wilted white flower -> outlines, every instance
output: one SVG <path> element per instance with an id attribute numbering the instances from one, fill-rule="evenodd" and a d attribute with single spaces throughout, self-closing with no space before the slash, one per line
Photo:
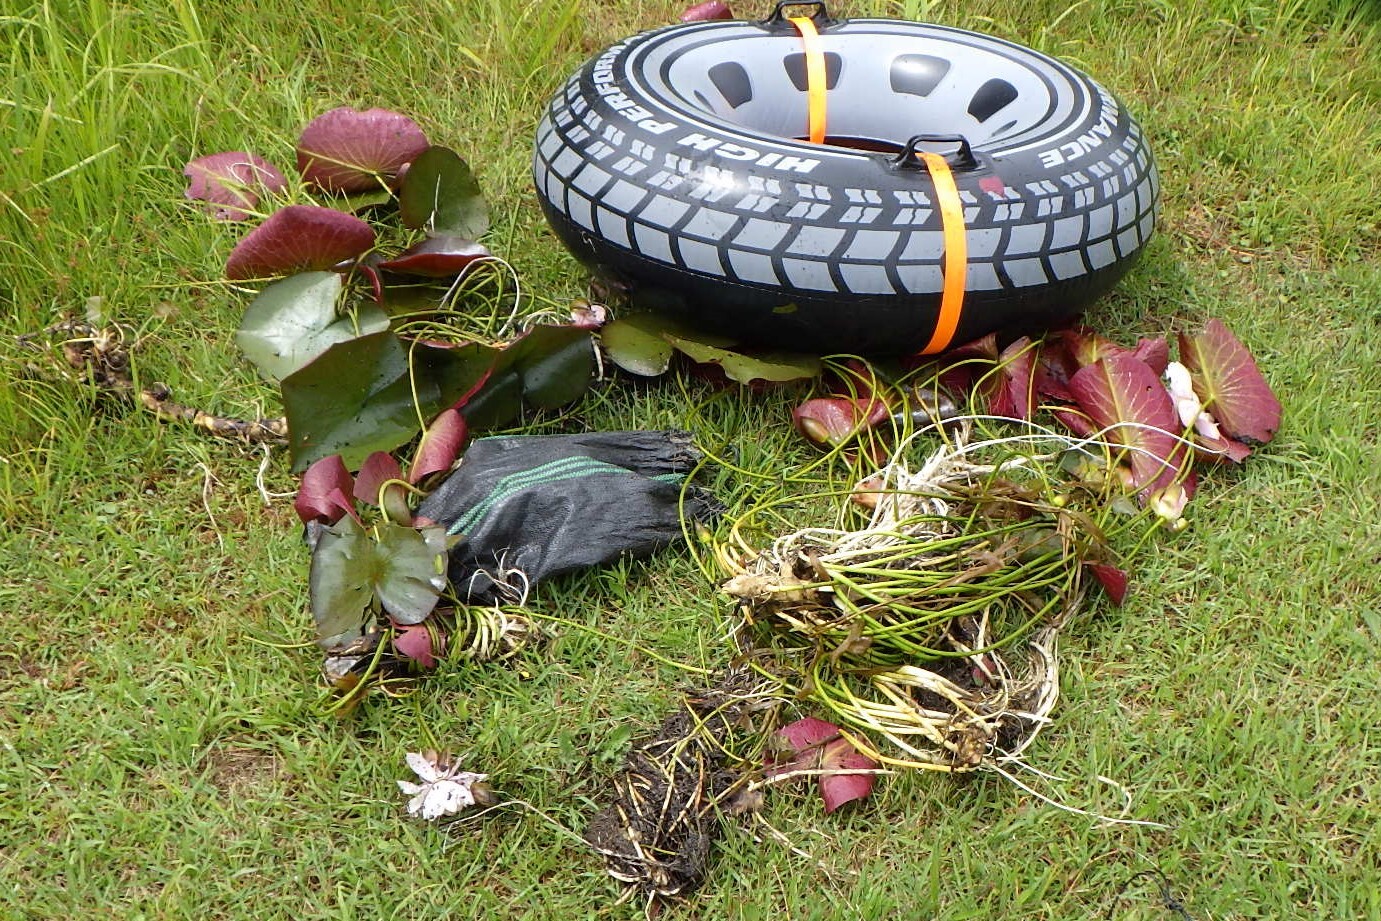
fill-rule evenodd
<path id="1" fill-rule="evenodd" d="M 411 798 L 407 807 L 408 814 L 430 821 L 454 814 L 472 805 L 492 802 L 492 795 L 486 782 L 488 775 L 462 771 L 457 764 L 448 764 L 434 752 L 417 753 L 408 752 L 405 761 L 423 783 L 397 781 L 400 791 Z"/>
<path id="2" fill-rule="evenodd" d="M 1201 400 L 1193 388 L 1190 372 L 1184 365 L 1178 362 L 1169 362 L 1164 373 L 1166 387 L 1174 403 L 1182 425 L 1187 428 L 1192 425 L 1199 434 L 1205 438 L 1216 441 L 1221 439 L 1221 434 L 1216 422 L 1208 412 L 1203 410 Z"/>

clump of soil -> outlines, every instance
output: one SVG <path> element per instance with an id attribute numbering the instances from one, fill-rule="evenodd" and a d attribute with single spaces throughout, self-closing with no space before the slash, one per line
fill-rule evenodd
<path id="1" fill-rule="evenodd" d="M 612 784 L 612 802 L 596 815 L 586 830 L 585 840 L 605 858 L 607 873 L 650 898 L 671 896 L 691 890 L 703 880 L 712 846 L 721 829 L 718 808 L 742 785 L 756 761 L 733 754 L 743 739 L 760 744 L 774 725 L 779 701 L 768 685 L 754 682 L 745 672 L 731 672 L 712 688 L 687 690 L 682 706 L 668 717 L 654 736 L 635 745 Z"/>

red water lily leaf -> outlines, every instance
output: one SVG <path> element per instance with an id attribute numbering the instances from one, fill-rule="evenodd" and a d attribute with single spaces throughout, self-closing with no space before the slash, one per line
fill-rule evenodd
<path id="1" fill-rule="evenodd" d="M 1128 573 L 1120 568 L 1109 564 L 1087 562 L 1083 564 L 1098 580 L 1115 606 L 1122 606 L 1128 593 L 1129 581 Z"/>
<path id="2" fill-rule="evenodd" d="M 776 735 L 789 746 L 790 752 L 794 755 L 817 748 L 824 743 L 839 737 L 839 727 L 831 723 L 816 718 L 805 717 L 778 729 Z"/>
<path id="3" fill-rule="evenodd" d="M 819 786 L 826 813 L 831 813 L 847 803 L 865 798 L 871 794 L 878 765 L 870 758 L 858 751 L 849 740 L 842 737 L 825 745 L 821 757 L 820 765 L 823 770 L 833 772 L 820 777 Z"/>
<path id="4" fill-rule="evenodd" d="M 938 372 L 935 383 L 940 387 L 952 393 L 966 394 L 971 392 L 986 366 L 997 360 L 998 353 L 996 333 L 966 343 L 944 352 L 942 358 L 944 364 Z"/>
<path id="5" fill-rule="evenodd" d="M 380 501 L 380 490 L 389 480 L 402 480 L 402 473 L 398 463 L 391 454 L 383 451 L 375 451 L 366 457 L 356 477 L 354 488 L 354 495 L 357 500 L 372 505 L 378 505 Z"/>
<path id="6" fill-rule="evenodd" d="M 468 427 L 463 416 L 456 409 L 448 409 L 437 416 L 423 434 L 413 459 L 409 473 L 409 482 L 414 483 L 433 473 L 449 469 L 457 458 L 468 435 Z"/>
<path id="7" fill-rule="evenodd" d="M 411 119 L 399 113 L 379 108 L 361 111 L 348 107 L 339 107 L 320 115 L 306 126 L 297 142 L 297 162 L 299 170 L 307 182 L 330 193 L 352 193 L 379 189 L 396 176 L 402 168 L 427 149 L 429 143 L 421 128 Z"/>
<path id="8" fill-rule="evenodd" d="M 1023 336 L 1007 346 L 997 357 L 998 367 L 988 397 L 988 411 L 993 415 L 1026 420 L 1030 418 L 1034 411 L 1036 397 L 1035 384 L 1035 362 L 1037 349 L 1033 347 L 1030 338 Z"/>
<path id="9" fill-rule="evenodd" d="M 294 504 L 295 512 L 304 523 L 318 521 L 328 525 L 334 524 L 348 513 L 353 514 L 353 506 L 348 497 L 353 492 L 353 479 L 339 454 L 334 454 L 317 460 L 305 470 Z"/>
<path id="10" fill-rule="evenodd" d="M 480 259 L 492 257 L 492 253 L 483 245 L 462 237 L 444 235 L 429 237 L 410 247 L 392 259 L 377 263 L 378 269 L 396 273 L 435 278 L 451 278 L 461 274 L 468 266 Z"/>
<path id="11" fill-rule="evenodd" d="M 431 632 L 425 623 L 409 625 L 400 625 L 395 622 L 395 633 L 392 641 L 394 649 L 399 655 L 412 660 L 425 669 L 435 668 L 438 662 Z"/>
<path id="12" fill-rule="evenodd" d="M 1173 402 L 1157 374 L 1145 362 L 1123 351 L 1112 353 L 1079 370 L 1069 381 L 1069 388 L 1079 407 L 1097 429 L 1106 429 L 1104 440 L 1126 447 L 1132 485 L 1144 497 L 1180 479 L 1192 458 L 1179 439 L 1180 423 Z M 1186 482 L 1187 489 L 1192 493 L 1192 487 Z"/>
<path id="13" fill-rule="evenodd" d="M 1223 437 L 1215 439 L 1206 437 L 1196 432 L 1195 441 L 1199 458 L 1207 462 L 1230 462 L 1236 464 L 1240 464 L 1252 453 L 1252 449 L 1249 445 L 1231 438 Z"/>
<path id="14" fill-rule="evenodd" d="M 375 232 L 369 225 L 358 218 L 330 208 L 308 205 L 294 205 L 280 209 L 238 243 L 227 260 L 226 276 L 234 280 L 282 276 L 301 271 L 326 270 L 366 253 L 375 243 Z"/>
<path id="15" fill-rule="evenodd" d="M 1280 426 L 1282 407 L 1246 347 L 1218 319 L 1211 319 L 1201 332 L 1193 336 L 1181 334 L 1179 338 L 1181 361 L 1190 371 L 1194 386 L 1205 411 L 1210 412 L 1222 431 L 1230 438 L 1251 443 L 1265 443 L 1271 439 Z"/>
<path id="16" fill-rule="evenodd" d="M 876 771 L 876 763 L 861 753 L 843 736 L 836 725 L 822 720 L 806 717 L 780 728 L 775 735 L 786 759 L 768 764 L 768 777 L 778 777 L 798 771 L 826 771 L 817 780 L 827 813 L 849 802 L 866 797 L 871 793 L 875 776 L 871 773 L 855 773 Z"/>
<path id="17" fill-rule="evenodd" d="M 260 191 L 272 194 L 283 192 L 287 185 L 285 178 L 279 170 L 265 159 L 250 153 L 236 151 L 213 154 L 190 161 L 184 169 L 184 175 L 190 180 L 185 193 L 186 198 L 204 202 L 204 209 L 216 219 L 236 221 L 245 219 L 260 200 Z"/>
<path id="18" fill-rule="evenodd" d="M 1069 342 L 1071 331 L 1066 330 L 1053 333 L 1045 338 L 1036 360 L 1034 384 L 1038 394 L 1064 402 L 1073 402 L 1074 398 L 1068 388 L 1068 381 L 1079 370 L 1079 366 L 1071 354 Z"/>
<path id="19" fill-rule="evenodd" d="M 837 446 L 845 443 L 888 417 L 887 405 L 880 400 L 871 398 L 828 397 L 807 400 L 794 409 L 792 415 L 794 424 L 803 437 L 815 444 L 822 446 Z"/>
<path id="20" fill-rule="evenodd" d="M 690 22 L 733 19 L 733 15 L 728 5 L 720 0 L 706 0 L 706 2 L 697 3 L 685 9 L 679 18 L 681 22 Z"/>
<path id="21" fill-rule="evenodd" d="M 1060 338 L 1065 348 L 1065 354 L 1075 367 L 1069 368 L 1070 374 L 1099 360 L 1115 355 L 1130 355 L 1144 362 L 1158 375 L 1163 374 L 1169 361 L 1169 349 L 1167 341 L 1163 338 L 1147 339 L 1142 337 L 1134 348 L 1127 348 L 1085 327 L 1062 331 Z"/>
<path id="22" fill-rule="evenodd" d="M 1163 375 L 1169 363 L 1169 347 L 1166 339 L 1158 337 L 1153 339 L 1140 338 L 1132 354 L 1144 362 L 1158 375 Z"/>

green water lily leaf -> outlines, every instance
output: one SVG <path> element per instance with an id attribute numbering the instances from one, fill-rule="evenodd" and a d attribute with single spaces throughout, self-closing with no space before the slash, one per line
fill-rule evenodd
<path id="1" fill-rule="evenodd" d="M 518 416 L 525 405 L 538 409 L 555 409 L 575 401 L 587 390 L 594 368 L 593 342 L 589 331 L 571 326 L 537 326 L 503 350 L 499 355 L 490 376 L 483 386 L 460 410 L 472 428 L 492 428 L 507 423 Z"/>
<path id="2" fill-rule="evenodd" d="M 663 315 L 652 313 L 636 313 L 619 319 L 602 327 L 600 335 L 605 352 L 616 365 L 631 373 L 643 376 L 659 376 L 667 371 L 678 340 L 715 348 L 726 349 L 734 345 L 734 340 L 693 331 Z"/>
<path id="3" fill-rule="evenodd" d="M 322 530 L 313 553 L 309 579 L 309 596 L 320 644 L 326 649 L 343 647 L 361 635 L 376 601 L 399 625 L 420 624 L 431 612 L 445 586 L 447 538 L 443 527 L 411 528 L 384 521 L 368 532 L 349 516 L 336 525 Z"/>
<path id="4" fill-rule="evenodd" d="M 326 650 L 346 647 L 362 636 L 370 615 L 369 609 L 373 594 L 371 575 L 373 564 L 373 543 L 358 523 L 348 515 L 335 525 L 322 529 L 312 554 L 309 577 L 309 601 L 317 631 L 317 643 Z"/>
<path id="5" fill-rule="evenodd" d="M 432 418 L 474 388 L 493 367 L 497 352 L 477 343 L 460 348 L 440 348 L 416 345 L 411 349 L 393 333 L 384 331 L 333 345 L 317 359 L 282 381 L 283 402 L 290 434 L 289 446 L 295 470 L 300 470 L 322 457 L 340 453 L 347 468 L 356 468 L 374 451 L 391 451 L 413 438 L 421 428 L 421 420 Z"/>
<path id="6" fill-rule="evenodd" d="M 621 318 L 603 327 L 600 333 L 601 342 L 609 358 L 619 367 L 633 374 L 652 377 L 662 375 L 668 370 L 674 349 L 670 342 L 662 335 L 666 328 L 662 319 L 656 315 L 644 313 Z"/>
<path id="7" fill-rule="evenodd" d="M 765 353 L 756 357 L 705 344 L 704 342 L 671 335 L 670 341 L 674 347 L 698 363 L 719 365 L 729 378 L 741 384 L 747 384 L 755 380 L 782 382 L 813 378 L 822 373 L 822 364 L 817 357 L 787 353 Z"/>
<path id="8" fill-rule="evenodd" d="M 336 307 L 342 287 L 341 276 L 332 272 L 304 272 L 275 282 L 264 288 L 247 309 L 235 337 L 236 342 L 246 356 L 267 379 L 279 381 L 308 364 L 334 344 L 388 329 L 389 319 L 383 311 L 371 305 L 361 305 L 354 316 L 339 316 Z"/>
<path id="9" fill-rule="evenodd" d="M 383 608 L 395 622 L 405 625 L 420 623 L 430 614 L 446 586 L 447 536 L 444 528 L 436 525 L 416 528 L 385 522 L 377 526 L 378 540 L 376 545 L 373 589 Z"/>
<path id="10" fill-rule="evenodd" d="M 413 161 L 404 176 L 399 193 L 400 214 L 405 227 L 425 230 L 434 235 L 450 235 L 476 240 L 488 229 L 489 221 L 487 207 L 478 183 L 469 165 L 453 151 L 447 148 L 434 146 L 427 149 Z"/>

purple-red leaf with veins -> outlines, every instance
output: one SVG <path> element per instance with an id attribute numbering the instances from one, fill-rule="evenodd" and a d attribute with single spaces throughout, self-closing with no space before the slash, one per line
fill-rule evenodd
<path id="1" fill-rule="evenodd" d="M 866 798 L 872 792 L 877 764 L 870 758 L 858 751 L 849 740 L 842 737 L 825 745 L 821 757 L 820 767 L 829 773 L 821 776 L 819 785 L 826 813 L 832 812 L 849 802 Z"/>
<path id="2" fill-rule="evenodd" d="M 184 195 L 189 199 L 202 201 L 204 209 L 216 219 L 236 221 L 247 219 L 249 212 L 260 202 L 260 191 L 276 195 L 286 189 L 286 179 L 279 170 L 266 160 L 254 154 L 237 151 L 213 154 L 190 161 L 184 169 L 184 175 L 190 180 Z"/>
<path id="3" fill-rule="evenodd" d="M 1135 357 L 1148 365 L 1155 374 L 1159 375 L 1164 373 L 1169 361 L 1169 349 L 1167 341 L 1162 338 L 1150 339 L 1140 338 L 1135 348 L 1127 348 L 1089 329 L 1081 328 L 1064 331 L 1059 335 L 1068 357 L 1077 368 L 1085 367 L 1105 358 L 1116 355 Z M 1071 376 L 1075 369 L 1070 369 Z"/>
<path id="4" fill-rule="evenodd" d="M 1211 319 L 1201 332 L 1193 336 L 1181 334 L 1179 340 L 1181 361 L 1190 370 L 1195 390 L 1205 411 L 1209 412 L 1225 434 L 1231 438 L 1252 443 L 1268 442 L 1279 428 L 1283 409 L 1245 346 L 1218 319 Z"/>
<path id="5" fill-rule="evenodd" d="M 438 278 L 452 278 L 459 275 L 476 260 L 493 256 L 485 246 L 466 238 L 453 236 L 429 237 L 405 250 L 393 259 L 377 263 L 377 268 L 385 271 L 418 276 Z"/>
<path id="6" fill-rule="evenodd" d="M 819 788 L 828 813 L 849 802 L 866 797 L 871 793 L 875 776 L 871 772 L 877 768 L 876 763 L 858 751 L 847 739 L 843 738 L 838 727 L 825 721 L 807 717 L 784 726 L 775 734 L 787 760 L 770 764 L 767 773 L 768 777 L 778 777 L 798 771 L 821 771 L 830 772 L 818 776 Z"/>
<path id="7" fill-rule="evenodd" d="M 1172 400 L 1156 372 L 1145 362 L 1124 351 L 1111 353 L 1081 369 L 1069 379 L 1069 388 L 1079 407 L 1098 430 L 1106 429 L 1104 440 L 1126 447 L 1132 485 L 1144 497 L 1180 479 L 1193 459 L 1179 439 L 1180 421 Z M 1192 481 L 1185 480 L 1186 492 L 1192 495 Z"/>
<path id="8" fill-rule="evenodd" d="M 356 477 L 354 488 L 354 497 L 360 501 L 372 505 L 380 505 L 380 490 L 389 480 L 402 480 L 402 472 L 396 460 L 388 452 L 376 451 L 366 457 Z"/>
<path id="9" fill-rule="evenodd" d="M 344 464 L 339 454 L 319 459 L 304 471 L 301 484 L 294 502 L 295 511 L 304 524 L 313 521 L 318 521 L 328 525 L 334 524 L 346 514 L 353 512 L 353 507 L 348 497 L 353 490 L 353 479 Z"/>
<path id="10" fill-rule="evenodd" d="M 839 738 L 839 727 L 831 723 L 816 718 L 806 717 L 780 728 L 776 733 L 786 744 L 792 754 L 798 756 L 803 752 L 816 749 L 824 743 Z"/>
<path id="11" fill-rule="evenodd" d="M 416 662 L 425 669 L 436 668 L 437 661 L 431 633 L 425 623 L 410 625 L 399 625 L 395 623 L 395 633 L 393 639 L 393 647 L 398 654 Z"/>
<path id="12" fill-rule="evenodd" d="M 1010 344 L 997 356 L 998 366 L 995 377 L 990 379 L 992 386 L 988 398 L 988 411 L 993 415 L 1026 420 L 1033 414 L 1035 403 L 1035 360 L 1037 349 L 1033 347 L 1030 338 L 1023 336 Z"/>
<path id="13" fill-rule="evenodd" d="M 463 416 L 456 409 L 447 409 L 436 417 L 422 435 L 409 472 L 409 482 L 416 483 L 430 474 L 449 469 L 459 455 L 462 446 L 468 435 L 468 428 Z"/>
<path id="14" fill-rule="evenodd" d="M 429 143 L 421 128 L 411 119 L 399 113 L 378 108 L 361 111 L 348 107 L 338 107 L 319 116 L 306 126 L 297 143 L 297 165 L 304 179 L 322 190 L 333 193 L 352 193 L 381 189 L 397 176 L 402 168 L 427 149 Z"/>
<path id="15" fill-rule="evenodd" d="M 1128 573 L 1120 568 L 1109 564 L 1087 562 L 1083 565 L 1096 577 L 1115 606 L 1122 606 L 1128 591 L 1129 580 Z"/>
<path id="16" fill-rule="evenodd" d="M 733 15 L 728 5 L 720 0 L 706 0 L 706 2 L 697 3 L 685 9 L 679 18 L 681 22 L 690 22 L 733 19 Z"/>
<path id="17" fill-rule="evenodd" d="M 887 406 L 880 400 L 844 397 L 808 399 L 793 410 L 793 421 L 798 431 L 808 440 L 817 445 L 828 447 L 840 445 L 886 418 L 888 414 Z"/>
<path id="18" fill-rule="evenodd" d="M 292 205 L 279 210 L 237 244 L 227 260 L 226 275 L 233 280 L 283 276 L 301 271 L 328 270 L 343 262 L 357 258 L 374 246 L 375 232 L 368 224 L 358 218 L 330 208 L 308 205 Z"/>

